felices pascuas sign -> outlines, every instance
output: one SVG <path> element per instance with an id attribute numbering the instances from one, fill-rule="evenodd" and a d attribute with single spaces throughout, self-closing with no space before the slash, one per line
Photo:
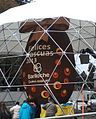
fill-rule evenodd
<path id="1" fill-rule="evenodd" d="M 60 103 L 65 102 L 67 102 L 69 98 L 72 93 L 74 86 L 72 83 L 70 86 L 70 82 L 73 82 L 75 78 L 74 79 L 75 75 L 73 67 L 70 61 L 75 65 L 74 57 L 73 52 L 72 45 L 70 44 L 70 40 L 66 32 L 64 31 L 67 30 L 69 27 L 69 19 L 65 19 L 61 17 L 58 20 L 54 19 L 45 19 L 36 23 L 35 21 L 23 23 L 22 22 L 20 32 L 23 33 L 30 32 L 32 31 L 31 35 L 29 37 L 26 48 L 26 52 L 29 53 L 29 57 L 26 60 L 22 68 L 22 80 L 24 85 L 32 85 L 28 87 L 26 87 L 26 91 L 29 97 L 35 96 L 38 97 L 40 103 L 44 103 L 47 102 L 47 98 L 49 97 L 50 93 L 49 89 L 50 90 L 51 90 L 54 95 L 58 100 Z M 46 84 L 49 86 L 48 90 L 46 90 Z"/>

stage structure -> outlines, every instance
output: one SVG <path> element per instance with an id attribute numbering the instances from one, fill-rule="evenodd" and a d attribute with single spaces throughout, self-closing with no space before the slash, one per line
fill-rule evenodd
<path id="1" fill-rule="evenodd" d="M 74 100 L 72 95 L 75 90 L 79 92 L 77 96 L 75 94 L 75 101 L 81 100 L 82 102 L 86 102 L 85 98 L 84 90 L 89 91 L 96 91 L 94 84 L 95 79 L 94 77 L 95 73 L 96 61 L 96 26 L 95 22 L 75 19 L 63 16 L 57 17 L 37 18 L 31 18 L 23 20 L 18 20 L 14 22 L 9 22 L 5 24 L 0 22 L 1 26 L 0 27 L 0 91 L 2 92 L 2 96 L 0 96 L 0 101 L 4 100 L 5 101 L 16 101 L 20 100 L 22 102 L 26 97 L 30 98 L 34 96 L 39 98 L 39 103 L 41 104 L 46 103 L 49 96 L 50 95 L 58 105 L 62 108 L 60 105 L 62 103 L 66 104 L 70 100 Z M 18 91 L 15 96 L 13 92 Z M 84 108 L 82 108 L 82 112 L 85 112 Z M 1 17 L 4 14 L 2 13 Z M 82 95 L 82 97 L 79 96 Z M 75 108 L 75 103 L 74 106 Z"/>

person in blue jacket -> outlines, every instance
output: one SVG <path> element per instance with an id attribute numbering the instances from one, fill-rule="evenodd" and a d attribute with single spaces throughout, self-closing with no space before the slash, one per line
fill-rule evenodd
<path id="1" fill-rule="evenodd" d="M 35 104 L 32 99 L 27 99 L 27 101 L 24 101 L 21 107 L 19 114 L 19 116 L 20 114 L 19 119 L 34 119 L 35 115 L 35 112 L 36 108 Z"/>

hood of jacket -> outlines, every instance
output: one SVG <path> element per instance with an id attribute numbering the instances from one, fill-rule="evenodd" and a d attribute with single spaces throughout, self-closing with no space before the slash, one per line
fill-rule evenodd
<path id="1" fill-rule="evenodd" d="M 25 102 L 24 104 L 23 102 L 22 109 L 24 109 L 30 108 L 30 105 L 29 104 Z"/>

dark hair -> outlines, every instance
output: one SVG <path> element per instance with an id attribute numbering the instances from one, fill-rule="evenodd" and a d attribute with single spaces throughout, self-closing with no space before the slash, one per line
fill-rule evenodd
<path id="1" fill-rule="evenodd" d="M 29 102 L 27 103 L 34 102 L 34 98 L 29 98 L 25 101 Z"/>
<path id="2" fill-rule="evenodd" d="M 37 97 L 34 97 L 33 100 L 36 105 L 39 105 L 39 102 Z"/>
<path id="3" fill-rule="evenodd" d="M 0 111 L 3 112 L 8 113 L 9 111 L 6 106 L 4 102 L 0 102 Z"/>
<path id="4" fill-rule="evenodd" d="M 19 102 L 17 100 L 16 104 L 19 105 Z"/>
<path id="5" fill-rule="evenodd" d="M 12 116 L 10 112 L 7 108 L 4 102 L 0 102 L 0 111 L 3 114 L 2 116 L 3 116 L 4 119 L 7 117 L 7 119 L 12 119 Z M 0 115 L 1 116 L 1 115 Z M 1 117 L 2 118 L 2 117 Z"/>

